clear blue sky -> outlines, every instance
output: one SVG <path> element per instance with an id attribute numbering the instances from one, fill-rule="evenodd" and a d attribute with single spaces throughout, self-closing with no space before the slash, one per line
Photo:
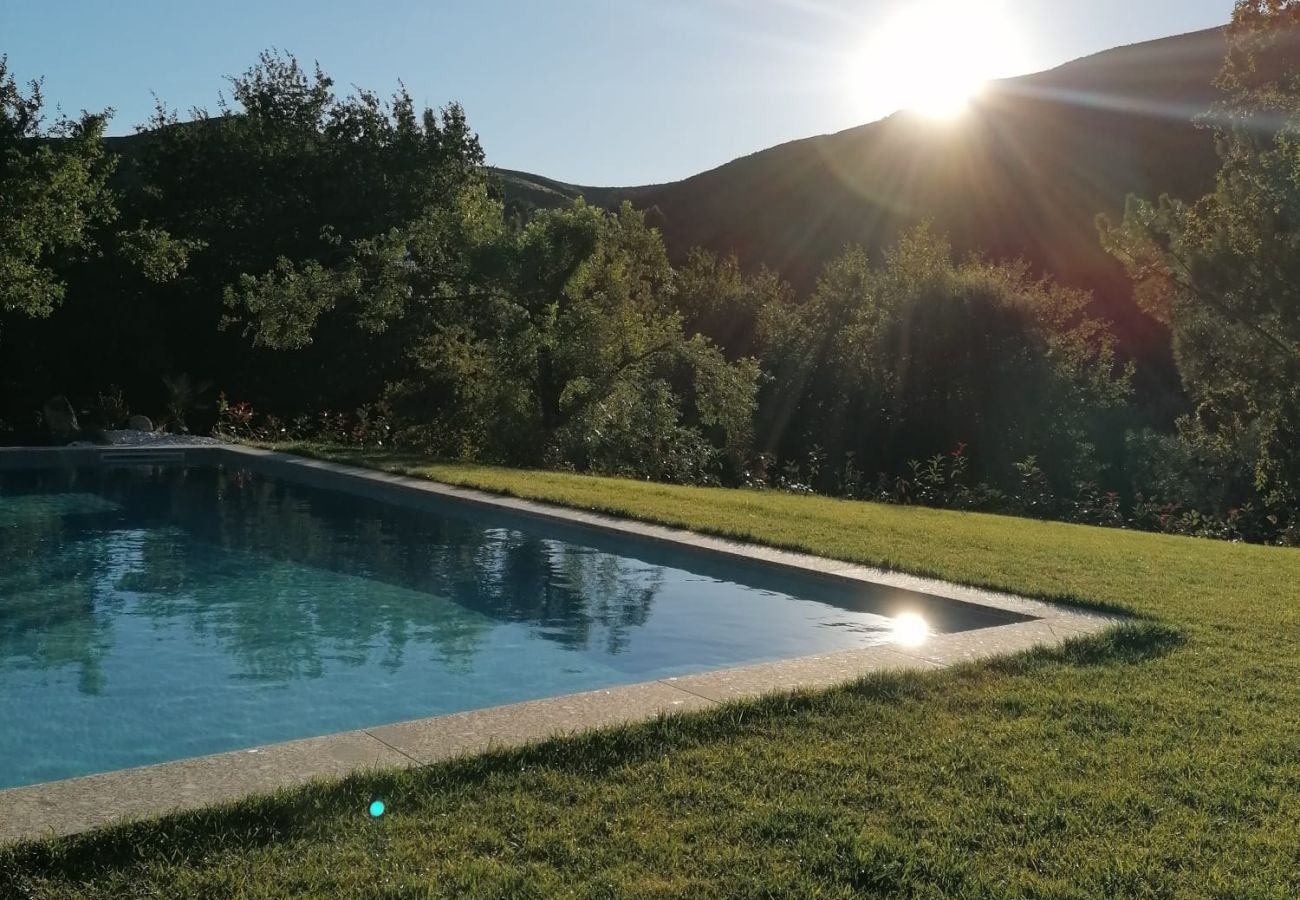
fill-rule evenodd
<path id="1" fill-rule="evenodd" d="M 128 133 L 153 110 L 152 92 L 181 111 L 197 105 L 213 108 L 224 77 L 246 70 L 261 49 L 274 46 L 318 62 L 343 86 L 358 84 L 386 93 L 401 78 L 418 101 L 437 106 L 453 98 L 463 103 L 493 163 L 583 184 L 622 185 L 675 180 L 782 141 L 839 130 L 888 114 L 896 103 L 887 83 L 848 89 L 845 60 L 865 46 L 874 25 L 916 0 L 376 0 L 367 3 L 318 0 L 0 0 L 0 48 L 21 80 L 44 75 L 47 98 L 68 111 L 115 107 L 114 133 Z M 1034 71 L 1110 47 L 1226 23 L 1232 0 L 1001 0 L 1004 17 L 1015 21 L 1025 49 L 1013 68 Z"/>

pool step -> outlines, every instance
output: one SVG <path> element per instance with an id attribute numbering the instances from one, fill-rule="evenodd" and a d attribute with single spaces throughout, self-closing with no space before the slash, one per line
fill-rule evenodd
<path id="1" fill-rule="evenodd" d="M 143 447 L 138 448 L 123 448 L 101 451 L 99 458 L 101 465 L 118 466 L 159 465 L 183 465 L 186 459 L 184 450 Z"/>

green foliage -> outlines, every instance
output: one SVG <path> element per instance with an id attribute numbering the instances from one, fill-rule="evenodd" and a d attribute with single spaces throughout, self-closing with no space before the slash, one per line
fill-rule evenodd
<path id="1" fill-rule="evenodd" d="M 181 433 L 190 433 L 189 421 L 192 415 L 205 407 L 204 396 L 212 387 L 211 382 L 196 380 L 187 373 L 182 372 L 163 376 L 162 380 L 166 390 L 166 411 L 170 418 L 170 427 L 175 431 Z"/>
<path id="2" fill-rule="evenodd" d="M 579 203 L 569 209 L 543 212 L 517 232 L 491 225 L 481 204 L 470 207 L 482 216 L 463 215 L 459 220 L 480 225 L 465 229 L 477 279 L 445 280 L 446 258 L 409 237 L 402 252 L 374 256 L 395 261 L 369 280 L 384 287 L 361 300 L 374 321 L 401 337 L 407 369 L 390 383 L 385 396 L 405 428 L 402 438 L 449 455 L 557 465 L 691 481 L 716 477 L 725 455 L 737 463 L 748 449 L 757 377 L 757 365 L 748 359 L 731 363 L 703 337 L 687 338 L 672 302 L 675 278 L 659 237 L 629 205 L 612 214 Z M 716 435 L 716 446 L 704 438 L 701 428 Z"/>
<path id="3" fill-rule="evenodd" d="M 792 289 L 778 274 L 765 268 L 747 278 L 735 256 L 720 257 L 697 247 L 689 253 L 678 274 L 676 300 L 688 332 L 702 334 L 720 346 L 733 358 L 761 354 L 765 319 L 793 306 L 795 302 Z"/>
<path id="4" fill-rule="evenodd" d="M 1246 472 L 1261 503 L 1277 509 L 1294 508 L 1300 496 L 1300 252 L 1300 53 L 1300 5 L 1290 0 L 1239 2 L 1229 34 L 1229 53 L 1219 83 L 1229 94 L 1207 121 L 1216 131 L 1222 165 L 1215 192 L 1190 205 L 1164 196 L 1155 203 L 1131 198 L 1122 223 L 1100 222 L 1107 248 L 1128 267 L 1146 309 L 1170 325 L 1178 368 L 1196 409 L 1179 427 L 1193 453 L 1222 459 L 1221 478 L 1237 481 Z"/>
<path id="5" fill-rule="evenodd" d="M 310 344 L 312 330 L 322 314 L 334 308 L 341 298 L 356 295 L 361 285 L 355 272 L 335 273 L 314 260 L 298 265 L 286 257 L 280 256 L 271 270 L 256 276 L 245 273 L 240 274 L 236 285 L 226 287 L 223 294 L 227 307 L 241 309 L 256 325 L 249 329 L 254 345 L 280 349 L 299 349 Z"/>
<path id="6" fill-rule="evenodd" d="M 446 455 L 521 463 L 542 463 L 684 481 L 712 480 L 741 463 L 749 450 L 758 370 L 749 358 L 731 362 L 703 336 L 688 337 L 674 303 L 677 280 L 658 234 L 629 205 L 612 214 L 584 204 L 540 214 L 514 229 L 480 180 L 472 177 L 409 219 L 371 236 L 350 237 L 330 223 L 322 226 L 320 241 L 332 253 L 304 260 L 282 255 L 261 274 L 242 273 L 224 290 L 225 306 L 255 347 L 278 352 L 312 349 L 322 338 L 336 346 L 344 338 L 379 350 L 364 363 L 394 417 L 397 439 Z M 247 77 L 250 109 L 290 109 L 279 114 L 291 123 L 311 122 L 310 110 L 329 104 L 321 73 L 310 79 L 287 62 L 266 58 L 261 72 Z M 275 101 L 276 91 L 292 94 L 288 101 Z"/>
<path id="7" fill-rule="evenodd" d="M 129 174 L 141 184 L 123 210 L 134 226 L 131 247 L 151 246 L 157 272 L 175 276 L 167 286 L 147 290 L 143 319 L 166 322 L 172 309 L 186 309 L 185 334 L 204 333 L 207 343 L 169 365 L 188 367 L 220 381 L 232 392 L 283 408 L 361 404 L 374 399 L 394 373 L 391 348 L 380 338 L 386 274 L 401 262 L 382 255 L 406 248 L 406 234 L 418 231 L 425 250 L 435 243 L 451 268 L 464 267 L 453 215 L 465 194 L 486 191 L 482 151 L 459 106 L 419 111 L 408 92 L 400 87 L 387 102 L 368 90 L 337 96 L 331 78 L 318 68 L 307 70 L 291 55 L 267 52 L 247 72 L 235 78 L 215 115 L 196 109 L 194 121 L 184 122 L 162 105 L 144 129 Z M 263 350 L 306 349 L 293 360 L 294 379 L 283 377 L 286 360 Z M 176 244 L 158 239 L 158 230 L 186 244 L 182 266 Z M 230 330 L 214 338 L 219 325 Z"/>
<path id="8" fill-rule="evenodd" d="M 1115 364 L 1113 341 L 1104 324 L 1088 314 L 1088 294 L 1032 278 L 1022 266 L 993 264 L 979 259 L 954 262 L 947 244 L 925 227 L 908 234 L 875 266 L 864 249 L 852 248 L 829 265 L 808 303 L 773 315 L 765 362 L 773 378 L 772 396 L 764 415 L 765 442 L 783 456 L 797 454 L 812 442 L 824 444 L 834 460 L 852 452 L 858 466 L 873 472 L 896 471 L 906 459 L 925 459 L 959 444 L 973 447 L 976 475 L 997 478 L 1010 471 L 1011 463 L 1033 452 L 1043 456 L 1068 478 L 1096 474 L 1095 444 L 1103 440 L 1128 391 L 1128 374 Z"/>
<path id="9" fill-rule="evenodd" d="M 106 389 L 98 392 L 91 410 L 99 426 L 106 429 L 117 429 L 126 427 L 131 414 L 130 409 L 121 387 L 117 385 L 109 385 Z"/>
<path id="10" fill-rule="evenodd" d="M 102 143 L 103 130 L 111 111 L 96 114 L 86 113 L 76 120 L 61 116 L 49 129 L 42 126 L 43 99 L 40 82 L 32 81 L 25 94 L 8 68 L 7 57 L 0 56 L 0 314 L 47 317 L 64 298 L 66 287 L 61 268 L 95 250 L 95 230 L 114 220 L 116 213 L 107 184 L 115 164 Z"/>
<path id="11" fill-rule="evenodd" d="M 180 277 L 188 265 L 191 254 L 204 248 L 202 241 L 175 237 L 163 229 L 151 226 L 147 221 L 142 221 L 134 229 L 121 231 L 117 236 L 119 250 L 123 258 L 138 268 L 148 280 L 160 284 L 172 281 Z"/>

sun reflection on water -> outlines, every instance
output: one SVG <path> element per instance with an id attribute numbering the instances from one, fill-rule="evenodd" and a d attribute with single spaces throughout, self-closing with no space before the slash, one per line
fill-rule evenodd
<path id="1" fill-rule="evenodd" d="M 894 617 L 892 629 L 894 641 L 901 645 L 911 647 L 921 646 L 930 636 L 930 628 L 924 617 L 914 612 L 906 612 Z"/>

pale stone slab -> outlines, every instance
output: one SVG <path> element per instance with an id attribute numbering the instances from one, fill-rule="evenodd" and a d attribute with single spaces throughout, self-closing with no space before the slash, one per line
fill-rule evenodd
<path id="1" fill-rule="evenodd" d="M 806 688 L 822 688 L 852 681 L 871 672 L 893 670 L 929 670 L 943 667 L 934 661 L 906 655 L 884 647 L 866 649 L 774 662 L 694 675 L 665 679 L 665 683 L 716 702 L 755 697 L 768 693 Z"/>
<path id="2" fill-rule="evenodd" d="M 1090 635 L 1125 624 L 1128 620 L 1118 617 L 1084 613 L 1062 612 L 1058 610 L 1051 615 L 1046 616 L 1041 620 L 1046 622 L 1059 637 L 1074 637 Z"/>
<path id="3" fill-rule="evenodd" d="M 368 729 L 368 733 L 402 753 L 422 763 L 430 763 L 494 747 L 517 746 L 530 742 L 598 727 L 649 720 L 660 714 L 691 711 L 712 706 L 712 701 L 661 682 L 649 682 L 631 686 L 580 693 L 552 699 L 533 701 Z"/>
<path id="4" fill-rule="evenodd" d="M 946 666 L 983 659 L 993 656 L 1017 653 L 1038 646 L 1059 644 L 1063 638 L 1054 631 L 1048 622 L 1035 620 L 1000 627 L 930 636 L 923 645 L 898 651 L 912 657 Z"/>
<path id="5" fill-rule="evenodd" d="M 0 842 L 77 832 L 116 821 L 199 807 L 297 785 L 322 777 L 338 777 L 364 770 L 412 766 L 414 761 L 362 731 L 354 731 L 219 754 L 0 791 Z"/>

